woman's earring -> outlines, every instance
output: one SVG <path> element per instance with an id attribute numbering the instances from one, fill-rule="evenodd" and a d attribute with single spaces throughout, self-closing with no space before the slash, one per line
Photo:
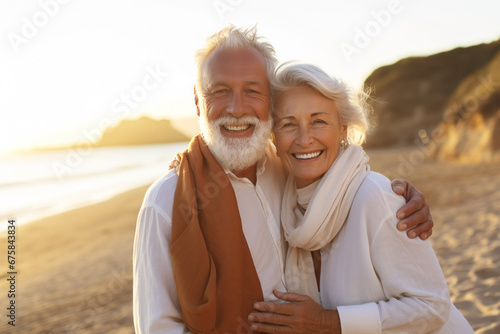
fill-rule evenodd
<path id="1" fill-rule="evenodd" d="M 340 143 L 340 147 L 344 148 L 342 149 L 347 149 L 350 144 L 349 140 L 346 138 L 345 138 L 341 140 Z"/>

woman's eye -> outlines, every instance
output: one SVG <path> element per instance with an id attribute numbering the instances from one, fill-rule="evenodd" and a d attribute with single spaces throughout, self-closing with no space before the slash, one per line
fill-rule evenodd
<path id="1" fill-rule="evenodd" d="M 286 123 L 284 124 L 279 128 L 283 130 L 285 129 L 289 129 L 293 127 L 295 125 L 292 123 Z"/>
<path id="2" fill-rule="evenodd" d="M 327 124 L 327 122 L 321 119 L 317 119 L 313 121 L 313 124 Z"/>

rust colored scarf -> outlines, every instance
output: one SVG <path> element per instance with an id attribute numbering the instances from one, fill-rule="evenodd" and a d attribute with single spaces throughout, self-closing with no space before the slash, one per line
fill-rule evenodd
<path id="1" fill-rule="evenodd" d="M 197 135 L 192 139 L 187 150 L 176 156 L 178 177 L 175 194 L 172 221 L 172 230 L 170 251 L 173 263 L 173 272 L 184 323 L 194 333 L 234 333 L 251 332 L 246 318 L 252 310 L 253 302 L 263 299 L 260 283 L 243 231 L 235 194 L 227 174 L 213 156 L 201 136 Z"/>

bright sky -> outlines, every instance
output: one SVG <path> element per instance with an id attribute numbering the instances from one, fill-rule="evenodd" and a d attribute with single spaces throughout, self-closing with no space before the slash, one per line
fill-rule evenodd
<path id="1" fill-rule="evenodd" d="M 0 0 L 0 152 L 35 146 L 58 145 L 74 142 L 94 140 L 103 127 L 124 117 L 134 118 L 144 114 L 159 118 L 179 118 L 195 115 L 192 92 L 194 83 L 193 53 L 204 44 L 204 39 L 229 23 L 239 26 L 258 25 L 259 33 L 267 38 L 275 47 L 280 61 L 297 60 L 315 63 L 331 74 L 337 75 L 358 86 L 376 68 L 412 55 L 427 55 L 457 47 L 494 41 L 500 37 L 500 0 L 376 0 L 343 1 L 313 0 L 306 1 L 222 0 L 167 1 L 163 0 L 22 0 Z"/>

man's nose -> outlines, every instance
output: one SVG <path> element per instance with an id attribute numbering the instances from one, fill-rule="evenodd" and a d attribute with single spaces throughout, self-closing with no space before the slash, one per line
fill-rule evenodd
<path id="1" fill-rule="evenodd" d="M 244 115 L 245 113 L 245 105 L 243 97 L 240 93 L 233 93 L 233 94 L 226 110 L 227 113 L 230 114 L 235 117 L 240 117 Z"/>

